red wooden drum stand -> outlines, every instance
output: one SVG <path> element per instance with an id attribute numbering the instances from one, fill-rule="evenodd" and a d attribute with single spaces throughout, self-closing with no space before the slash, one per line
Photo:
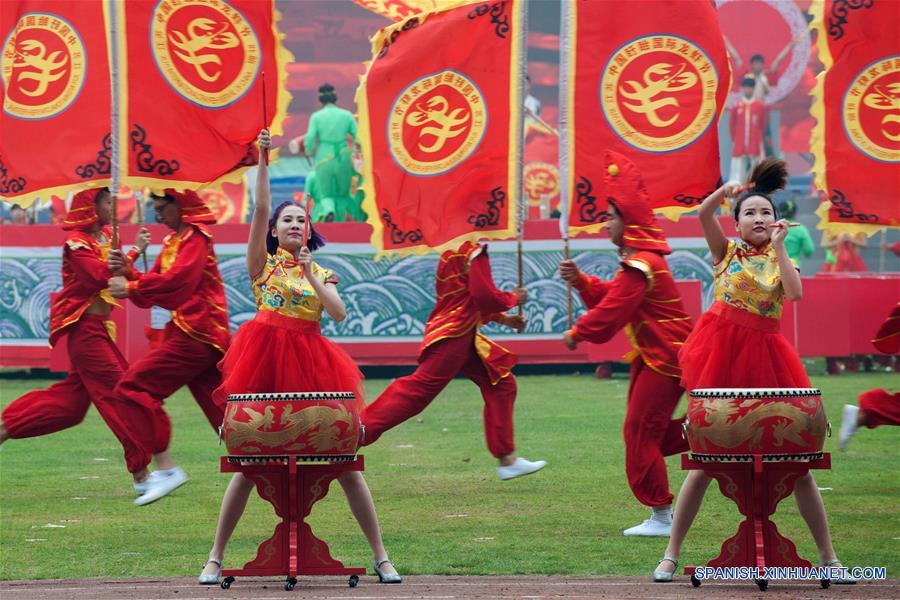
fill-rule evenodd
<path id="1" fill-rule="evenodd" d="M 356 587 L 359 576 L 365 574 L 365 568 L 348 568 L 332 557 L 327 544 L 313 534 L 306 520 L 314 504 L 327 494 L 331 482 L 345 472 L 364 470 L 364 457 L 355 455 L 359 432 L 359 421 L 353 393 L 341 392 L 250 394 L 229 396 L 221 432 L 230 455 L 221 458 L 221 472 L 241 472 L 255 485 L 260 497 L 271 503 L 281 520 L 271 537 L 260 544 L 255 558 L 239 569 L 223 569 L 222 589 L 229 589 L 237 576 L 286 576 L 284 590 L 293 590 L 299 575 L 349 575 L 349 587 Z"/>
<path id="2" fill-rule="evenodd" d="M 221 472 L 241 472 L 255 484 L 260 497 L 272 504 L 276 513 L 281 519 L 270 538 L 260 543 L 256 557 L 245 564 L 242 569 L 226 569 L 222 571 L 223 579 L 221 587 L 228 590 L 237 576 L 286 576 L 285 590 L 293 590 L 299 575 L 349 575 L 349 587 L 356 587 L 359 575 L 365 574 L 365 568 L 348 568 L 332 557 L 327 544 L 313 534 L 306 520 L 314 504 L 325 496 L 332 481 L 347 471 L 363 471 L 365 457 L 359 456 L 352 462 L 326 464 L 299 464 L 295 456 L 284 460 L 246 464 L 246 457 L 221 457 Z"/>
<path id="3" fill-rule="evenodd" d="M 828 427 L 818 389 L 739 390 L 711 390 L 692 390 L 685 427 L 692 454 L 682 456 L 682 468 L 686 470 L 702 470 L 717 481 L 722 494 L 735 502 L 744 518 L 735 534 L 723 542 L 719 556 L 707 562 L 706 567 L 756 567 L 762 575 L 768 567 L 810 567 L 812 563 L 799 557 L 793 542 L 781 534 L 771 519 L 780 501 L 793 493 L 796 481 L 811 469 L 830 469 L 830 454 L 821 452 Z M 685 573 L 691 575 L 692 584 L 698 588 L 702 582 L 694 575 L 697 567 L 685 567 Z M 768 580 L 758 578 L 756 582 L 761 591 L 767 590 Z M 822 588 L 830 585 L 829 580 L 821 580 Z"/>

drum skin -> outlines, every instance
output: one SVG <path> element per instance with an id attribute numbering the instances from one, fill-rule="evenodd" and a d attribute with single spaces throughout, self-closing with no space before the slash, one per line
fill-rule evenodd
<path id="1" fill-rule="evenodd" d="M 751 388 L 747 389 L 691 389 L 685 431 L 691 452 L 704 455 L 797 455 L 818 453 L 822 451 L 827 428 L 826 418 L 819 390 L 810 388 L 770 389 Z"/>
<path id="2" fill-rule="evenodd" d="M 271 456 L 295 456 L 309 460 L 326 460 L 338 458 L 352 458 L 356 453 L 360 430 L 359 414 L 353 392 L 319 392 L 313 393 L 251 394 L 233 395 L 228 397 L 223 424 L 222 433 L 229 455 L 258 457 Z"/>

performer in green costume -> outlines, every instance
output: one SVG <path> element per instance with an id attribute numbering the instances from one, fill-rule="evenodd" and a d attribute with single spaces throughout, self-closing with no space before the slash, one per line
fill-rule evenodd
<path id="1" fill-rule="evenodd" d="M 314 185 L 306 188 L 315 200 L 314 220 L 343 222 L 349 217 L 353 220 L 365 220 L 359 205 L 359 199 L 350 194 L 351 181 L 355 174 L 352 162 L 352 145 L 356 143 L 357 124 L 351 112 L 336 106 L 337 96 L 331 84 L 324 84 L 319 89 L 319 99 L 323 107 L 312 115 L 304 139 L 304 146 L 308 155 L 312 157 Z"/>

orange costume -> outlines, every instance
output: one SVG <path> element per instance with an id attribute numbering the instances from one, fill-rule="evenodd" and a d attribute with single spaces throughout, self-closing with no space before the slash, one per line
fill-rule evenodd
<path id="1" fill-rule="evenodd" d="M 460 371 L 480 387 L 484 402 L 485 434 L 489 451 L 497 458 L 514 452 L 513 409 L 517 388 L 511 370 L 516 362 L 516 356 L 476 331 L 484 323 L 499 320 L 504 312 L 517 304 L 519 298 L 514 294 L 497 290 L 493 281 L 486 247 L 472 242 L 464 242 L 457 251 L 449 250 L 441 255 L 436 274 L 437 302 L 428 319 L 419 358 L 419 367 L 412 375 L 395 380 L 363 413 L 362 422 L 365 428 L 363 445 L 374 443 L 383 433 L 422 411 Z"/>
<path id="2" fill-rule="evenodd" d="M 183 231 L 170 233 L 164 240 L 162 250 L 149 273 L 130 273 L 127 296 L 138 306 L 148 308 L 155 305 L 172 311 L 172 319 L 166 326 L 163 341 L 129 368 L 116 388 L 116 393 L 122 403 L 130 425 L 138 432 L 142 445 L 148 454 L 144 466 L 150 463 L 150 455 L 167 450 L 171 434 L 171 424 L 163 408 L 163 400 L 186 384 L 215 431 L 219 430 L 224 414 L 224 398 L 214 399 L 213 393 L 222 381 L 217 365 L 230 342 L 225 292 L 219 272 L 211 234 L 203 224 L 215 223 L 215 218 L 195 192 L 176 193 L 167 189 L 167 194 L 174 196 L 182 212 Z"/>
<path id="3" fill-rule="evenodd" d="M 122 421 L 113 390 L 127 367 L 127 362 L 115 343 L 115 324 L 105 316 L 85 312 L 99 298 L 111 307 L 119 307 L 118 302 L 110 296 L 106 288 L 110 273 L 107 264 L 112 229 L 103 227 L 98 238 L 85 231 L 97 223 L 96 198 L 101 189 L 80 191 L 74 198 L 62 226 L 70 232 L 64 244 L 62 270 L 63 290 L 51 295 L 49 344 L 54 347 L 63 336 L 67 336 L 67 349 L 72 368 L 67 378 L 45 390 L 33 391 L 12 402 L 3 410 L 2 419 L 12 438 L 36 437 L 69 428 L 82 422 L 92 401 L 101 416 L 122 444 L 128 469 L 132 472 L 140 470 L 143 452 Z M 126 257 L 131 264 L 137 256 L 137 250 L 132 249 Z"/>
<path id="4" fill-rule="evenodd" d="M 574 340 L 601 343 L 609 341 L 619 330 L 624 329 L 633 347 L 627 410 L 623 431 L 626 451 L 626 474 L 633 493 L 640 502 L 652 508 L 671 504 L 673 497 L 669 489 L 664 457 L 687 451 L 688 447 L 681 430 L 682 419 L 671 419 L 684 389 L 680 385 L 681 372 L 677 357 L 680 348 L 690 333 L 692 321 L 685 311 L 664 255 L 672 253 L 653 215 L 645 188 L 636 167 L 622 155 L 608 150 L 606 158 L 607 170 L 605 189 L 624 223 L 622 266 L 611 283 L 583 274 L 575 285 L 588 309 L 571 331 Z"/>

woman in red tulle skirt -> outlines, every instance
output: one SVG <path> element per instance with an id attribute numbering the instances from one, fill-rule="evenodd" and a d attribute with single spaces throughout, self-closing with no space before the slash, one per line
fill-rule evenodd
<path id="1" fill-rule="evenodd" d="M 360 411 L 364 408 L 362 374 L 350 356 L 335 343 L 322 336 L 318 321 L 288 315 L 261 307 L 254 319 L 243 324 L 234 335 L 232 346 L 218 366 L 224 375 L 221 393 L 232 394 L 320 391 L 343 391 L 355 393 Z M 268 259 L 267 269 L 274 264 L 278 268 L 299 269 L 292 257 L 284 260 L 283 250 L 279 249 L 276 254 Z M 330 272 L 311 262 L 312 277 L 318 277 L 328 284 L 337 284 L 337 278 Z M 271 287 L 271 283 L 262 283 L 254 279 L 255 290 L 260 290 L 263 285 Z M 292 213 L 297 207 L 286 205 Z M 264 295 L 271 292 L 259 292 Z"/>
<path id="2" fill-rule="evenodd" d="M 810 382 L 797 352 L 780 333 L 780 320 L 784 298 L 798 302 L 802 295 L 802 285 L 796 265 L 787 254 L 784 243 L 790 224 L 784 220 L 776 221 L 776 209 L 769 195 L 785 186 L 787 175 L 785 161 L 766 159 L 755 167 L 746 186 L 731 182 L 724 185 L 704 200 L 698 214 L 713 260 L 715 302 L 698 322 L 679 354 L 683 387 L 688 390 L 707 388 L 809 388 Z M 698 511 L 710 479 L 703 470 L 691 470 L 687 476 L 677 499 L 670 540 L 665 554 L 653 574 L 654 582 L 669 582 L 676 568 L 682 543 Z M 813 476 L 808 473 L 797 480 L 794 492 L 798 507 L 812 534 L 824 566 L 840 566 L 831 542 L 824 505 Z M 734 214 L 740 241 L 727 240 L 715 214 L 725 196 L 735 197 Z M 835 583 L 852 583 L 848 579 Z"/>
<path id="3" fill-rule="evenodd" d="M 257 315 L 239 328 L 219 366 L 223 375 L 223 383 L 216 393 L 225 396 L 233 394 L 344 391 L 355 393 L 360 413 L 364 407 L 362 375 L 348 354 L 321 334 L 320 321 L 324 312 L 339 322 L 346 317 L 345 307 L 337 289 L 337 276 L 313 262 L 311 253 L 325 243 L 308 223 L 305 209 L 293 203 L 281 204 L 269 218 L 271 203 L 266 162 L 260 161 L 256 187 L 256 202 L 248 243 L 247 264 L 258 309 Z M 372 549 L 376 573 L 382 583 L 398 583 L 402 580 L 388 559 L 370 492 L 360 471 L 348 471 L 338 478 L 352 510 Z M 224 496 L 213 546 L 199 579 L 200 584 L 219 583 L 225 547 L 245 507 L 254 484 L 238 472 L 233 477 Z M 269 133 L 263 130 L 258 138 L 261 152 L 270 146 Z"/>
<path id="4" fill-rule="evenodd" d="M 800 358 L 792 346 L 780 332 L 780 319 L 758 315 L 718 299 L 718 292 L 715 302 L 697 323 L 679 354 L 679 361 L 682 367 L 682 383 L 687 390 L 705 388 L 810 388 L 810 381 Z M 742 242 L 729 242 L 732 261 L 747 261 L 747 252 L 753 252 Z M 721 261 L 714 269 L 728 269 Z"/>

